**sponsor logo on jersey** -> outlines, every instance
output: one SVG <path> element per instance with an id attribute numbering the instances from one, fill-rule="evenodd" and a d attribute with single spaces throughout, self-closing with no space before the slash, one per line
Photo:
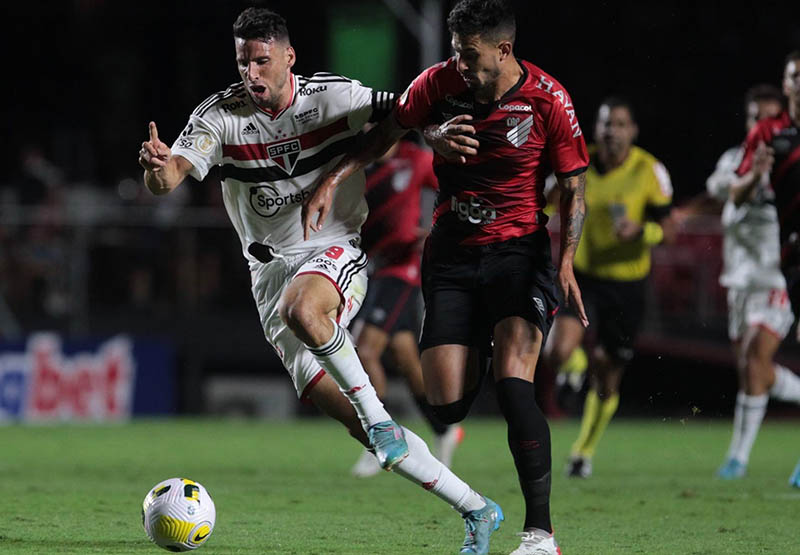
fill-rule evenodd
<path id="1" fill-rule="evenodd" d="M 298 96 L 307 96 L 327 91 L 327 85 L 321 85 L 316 87 L 308 87 L 310 86 L 303 87 L 298 90 Z"/>
<path id="2" fill-rule="evenodd" d="M 256 135 L 259 133 L 258 130 L 253 122 L 249 122 L 247 126 L 242 130 L 241 134 L 244 135 Z"/>
<path id="3" fill-rule="evenodd" d="M 243 100 L 232 101 L 234 102 L 224 103 L 221 104 L 222 109 L 226 112 L 233 112 L 233 111 L 246 106 L 247 102 Z"/>
<path id="4" fill-rule="evenodd" d="M 564 108 L 569 120 L 570 126 L 573 132 L 573 138 L 576 138 L 582 134 L 579 124 L 575 116 L 575 111 L 570 99 L 563 90 L 559 89 L 553 90 L 555 83 L 545 78 L 542 74 L 536 87 L 555 97 L 561 104 Z"/>
<path id="5" fill-rule="evenodd" d="M 291 140 L 275 144 L 268 146 L 267 151 L 269 158 L 289 175 L 291 175 L 296 165 L 301 150 L 300 140 L 295 138 Z"/>
<path id="6" fill-rule="evenodd" d="M 477 197 L 472 197 L 468 200 L 460 201 L 455 197 L 451 197 L 451 210 L 458 215 L 459 220 L 478 225 L 484 225 L 492 223 L 496 218 L 496 210 L 492 207 L 485 204 L 485 201 Z"/>
<path id="7" fill-rule="evenodd" d="M 297 122 L 303 124 L 320 117 L 318 106 L 313 108 L 294 115 L 293 117 Z"/>
<path id="8" fill-rule="evenodd" d="M 518 148 L 524 144 L 528 140 L 532 124 L 533 118 L 531 114 L 528 117 L 521 121 L 506 133 L 506 137 L 514 146 Z"/>
<path id="9" fill-rule="evenodd" d="M 532 108 L 530 105 L 514 104 L 499 104 L 498 109 L 502 111 L 519 112 L 532 112 Z"/>
<path id="10" fill-rule="evenodd" d="M 277 214 L 282 207 L 292 205 L 301 204 L 306 197 L 310 196 L 311 192 L 306 190 L 301 193 L 295 193 L 281 194 L 276 188 L 268 185 L 250 187 L 250 204 L 254 211 L 262 217 L 269 218 Z"/>
<path id="11" fill-rule="evenodd" d="M 449 94 L 445 96 L 445 100 L 452 105 L 455 106 L 466 109 L 473 109 L 473 103 L 460 100 Z"/>

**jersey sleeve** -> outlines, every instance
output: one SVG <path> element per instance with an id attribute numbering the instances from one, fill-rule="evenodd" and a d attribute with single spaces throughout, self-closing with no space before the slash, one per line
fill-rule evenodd
<path id="1" fill-rule="evenodd" d="M 365 86 L 359 82 L 354 80 L 351 84 L 350 94 L 351 94 L 350 110 L 348 116 L 348 122 L 351 129 L 360 129 L 366 122 L 377 122 L 385 118 L 391 113 L 395 100 L 395 94 L 392 92 L 375 90 Z"/>
<path id="2" fill-rule="evenodd" d="M 193 166 L 189 173 L 198 181 L 202 181 L 213 166 L 221 163 L 222 155 L 222 135 L 221 122 L 215 122 L 209 117 L 203 117 L 193 114 L 186 126 L 172 146 L 172 155 L 179 155 L 188 160 Z"/>
<path id="3" fill-rule="evenodd" d="M 752 167 L 753 156 L 760 142 L 769 142 L 770 138 L 764 131 L 765 129 L 763 122 L 758 122 L 750 131 L 745 139 L 744 150 L 740 164 L 735 173 L 741 177 L 750 171 Z"/>
<path id="4" fill-rule="evenodd" d="M 665 166 L 658 160 L 654 160 L 652 164 L 652 178 L 648 189 L 646 207 L 646 212 L 651 219 L 658 221 L 668 216 L 671 208 L 673 192 L 673 189 L 669 173 Z"/>
<path id="5" fill-rule="evenodd" d="M 725 152 L 718 161 L 714 171 L 709 177 L 706 182 L 706 187 L 708 195 L 719 200 L 723 201 L 727 199 L 730 191 L 731 185 L 737 177 L 736 170 L 741 164 L 743 152 L 743 148 L 733 148 Z"/>
<path id="6" fill-rule="evenodd" d="M 443 62 L 426 70 L 414 79 L 399 99 L 395 111 L 395 118 L 400 126 L 408 129 L 415 128 L 422 128 L 428 122 L 437 93 L 436 83 L 433 77 L 436 69 L 442 67 L 447 62 Z"/>
<path id="7" fill-rule="evenodd" d="M 557 100 L 551 103 L 549 113 L 545 119 L 545 123 L 547 135 L 547 144 L 551 166 L 557 177 L 568 177 L 582 173 L 588 168 L 589 159 L 584 138 L 571 102 L 563 103 Z"/>

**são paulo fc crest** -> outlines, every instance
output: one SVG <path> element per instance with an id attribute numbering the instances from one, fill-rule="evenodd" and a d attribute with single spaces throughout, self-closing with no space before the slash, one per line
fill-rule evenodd
<path id="1" fill-rule="evenodd" d="M 279 143 L 268 145 L 267 150 L 268 157 L 283 170 L 289 175 L 291 175 L 296 165 L 301 150 L 300 140 L 296 138 L 291 140 Z"/>

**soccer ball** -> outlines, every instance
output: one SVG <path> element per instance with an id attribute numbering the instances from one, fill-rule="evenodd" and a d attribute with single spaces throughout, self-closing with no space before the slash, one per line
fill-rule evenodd
<path id="1" fill-rule="evenodd" d="M 172 478 L 159 483 L 149 491 L 143 502 L 142 509 L 142 521 L 145 532 L 155 544 L 169 551 L 178 552 L 193 550 L 205 543 L 213 531 L 216 518 L 215 505 L 205 487 L 199 483 L 185 478 Z"/>

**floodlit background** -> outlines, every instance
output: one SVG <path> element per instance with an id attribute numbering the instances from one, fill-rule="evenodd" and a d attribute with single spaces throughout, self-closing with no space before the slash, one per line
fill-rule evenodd
<path id="1" fill-rule="evenodd" d="M 216 413 L 281 416 L 310 413 L 296 401 L 289 379 L 263 338 L 238 241 L 222 207 L 218 177 L 213 173 L 201 184 L 190 179 L 173 194 L 156 199 L 144 189 L 136 155 L 151 119 L 158 123 L 161 139 L 170 144 L 200 101 L 237 80 L 230 26 L 245 2 L 71 0 L 47 3 L 27 2 L 4 5 L 4 97 L 0 127 L 3 139 L 0 185 L 0 420 L 126 419 L 131 415 Z M 701 193 L 719 155 L 744 138 L 743 94 L 749 86 L 762 82 L 779 84 L 785 54 L 800 46 L 798 8 L 793 2 L 753 3 L 743 7 L 716 2 L 556 2 L 518 2 L 516 53 L 557 77 L 571 94 L 588 141 L 598 103 L 610 93 L 632 98 L 641 130 L 638 144 L 659 157 L 671 172 L 677 205 Z M 725 293 L 717 284 L 721 239 L 716 214 L 684 226 L 677 245 L 656 248 L 647 301 L 647 316 L 635 361 L 624 379 L 620 414 L 658 419 L 730 415 L 737 386 L 726 335 Z M 297 74 L 333 70 L 375 87 L 401 92 L 421 69 L 450 55 L 445 19 L 451 3 L 442 0 L 262 2 L 285 16 L 298 57 Z M 778 357 L 800 369 L 800 351 L 789 339 Z M 404 388 L 394 388 L 390 404 L 410 409 Z M 495 407 L 489 392 L 480 398 L 476 411 L 491 414 Z M 792 408 L 778 407 L 777 416 L 797 415 Z"/>

